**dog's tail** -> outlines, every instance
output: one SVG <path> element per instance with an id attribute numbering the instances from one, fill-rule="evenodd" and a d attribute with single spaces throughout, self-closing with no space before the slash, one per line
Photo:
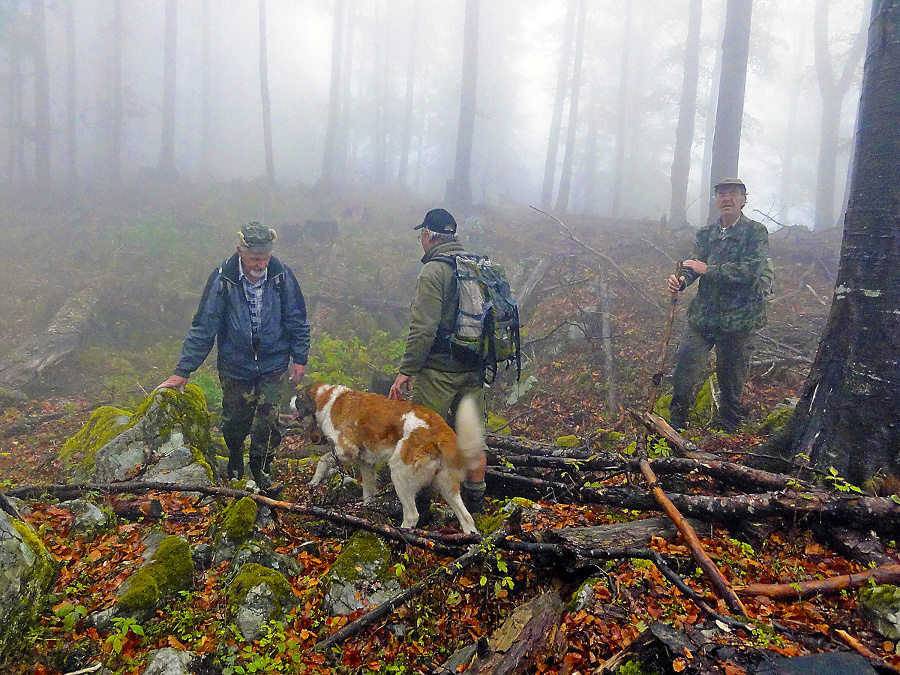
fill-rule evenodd
<path id="1" fill-rule="evenodd" d="M 479 463 L 482 454 L 485 450 L 485 433 L 484 426 L 473 396 L 466 396 L 461 401 L 456 414 L 456 425 L 457 445 L 460 451 L 467 461 L 468 468 L 472 468 Z"/>

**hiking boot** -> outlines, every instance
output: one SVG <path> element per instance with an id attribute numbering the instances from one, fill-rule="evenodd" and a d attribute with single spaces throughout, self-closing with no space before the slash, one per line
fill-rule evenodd
<path id="1" fill-rule="evenodd" d="M 415 497 L 415 502 L 416 508 L 419 514 L 419 518 L 416 527 L 422 529 L 428 528 L 433 523 L 433 518 L 431 510 L 432 498 L 431 489 L 426 487 L 420 490 Z"/>
<path id="2" fill-rule="evenodd" d="M 230 453 L 227 471 L 227 476 L 229 480 L 240 480 L 244 474 L 244 463 L 243 454 Z"/>
<path id="3" fill-rule="evenodd" d="M 472 482 L 467 480 L 462 485 L 461 494 L 464 505 L 471 515 L 483 513 L 483 502 L 486 486 L 484 481 Z"/>

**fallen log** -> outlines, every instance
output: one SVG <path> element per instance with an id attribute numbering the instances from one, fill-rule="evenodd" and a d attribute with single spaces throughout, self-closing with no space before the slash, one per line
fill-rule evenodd
<path id="1" fill-rule="evenodd" d="M 764 596 L 775 600 L 788 601 L 808 598 L 817 595 L 832 595 L 848 589 L 855 588 L 866 584 L 871 580 L 878 584 L 895 584 L 900 582 L 900 565 L 890 565 L 864 571 L 859 573 L 839 576 L 826 579 L 787 584 L 752 584 L 733 588 L 736 594 L 743 596 Z"/>
<path id="2" fill-rule="evenodd" d="M 675 507 L 665 494 L 659 485 L 655 475 L 645 458 L 640 463 L 641 473 L 647 481 L 651 492 L 659 504 L 676 525 L 691 552 L 692 556 L 708 578 L 717 596 L 723 599 L 729 609 L 744 616 L 748 615 L 746 609 L 716 566 L 706 553 L 695 531 Z"/>
<path id="3" fill-rule="evenodd" d="M 127 499 L 111 499 L 112 509 L 116 516 L 129 520 L 139 520 L 143 518 L 156 519 L 162 515 L 163 511 L 162 505 L 159 499 L 143 496 Z"/>
<path id="4" fill-rule="evenodd" d="M 699 450 L 695 444 L 686 440 L 661 417 L 651 412 L 628 409 L 628 412 L 632 418 L 652 432 L 661 436 L 682 456 L 694 459 L 717 459 L 716 456 Z"/>
<path id="5" fill-rule="evenodd" d="M 433 675 L 455 674 L 470 675 L 519 675 L 531 668 L 539 655 L 544 654 L 553 643 L 564 607 L 560 597 L 552 592 L 548 592 L 516 608 L 497 630 L 490 637 L 479 653 L 478 645 L 472 645 L 457 652 L 438 670 L 432 671 Z"/>

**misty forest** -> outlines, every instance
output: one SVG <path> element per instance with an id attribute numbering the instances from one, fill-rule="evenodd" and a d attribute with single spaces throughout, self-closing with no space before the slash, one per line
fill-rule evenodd
<path id="1" fill-rule="evenodd" d="M 553 675 L 711 673 L 900 673 L 900 0 L 625 0 L 0 0 L 0 673 L 238 675 L 252 673 Z M 297 387 L 280 381 L 272 421 L 282 441 L 262 475 L 252 440 L 246 446 L 251 472 L 234 474 L 229 452 L 228 340 L 218 343 L 184 388 L 164 388 L 208 302 L 228 302 L 230 285 L 206 285 L 225 270 L 249 222 L 276 233 L 269 275 L 289 266 L 302 290 L 311 339 L 302 386 L 318 382 L 386 395 L 402 366 L 431 230 L 414 230 L 435 207 L 452 213 L 461 245 L 503 269 L 518 308 L 519 359 L 501 364 L 485 388 L 486 489 L 472 533 L 436 493 L 426 522 L 406 528 L 394 467 L 380 471 L 374 498 L 351 464 L 312 487 L 318 459 L 333 456 L 333 419 L 307 424 L 288 404 Z M 752 287 L 767 320 L 753 335 L 737 425 L 721 345 L 700 362 L 697 391 L 679 420 L 678 344 L 692 333 L 688 307 L 720 265 L 696 260 L 705 231 L 729 237 L 727 189 L 746 185 L 743 213 L 768 240 L 765 285 Z M 376 399 L 359 417 L 397 415 L 388 399 Z M 687 270 L 702 280 L 680 292 L 666 280 Z M 249 299 L 248 322 L 266 311 Z"/>

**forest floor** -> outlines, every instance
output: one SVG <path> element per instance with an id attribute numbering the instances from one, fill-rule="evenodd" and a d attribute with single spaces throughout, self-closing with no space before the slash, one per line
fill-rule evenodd
<path id="1" fill-rule="evenodd" d="M 88 541 L 68 536 L 72 516 L 49 500 L 34 501 L 27 518 L 60 561 L 51 604 L 21 652 L 2 667 L 3 673 L 61 674 L 102 662 L 109 672 L 141 674 L 149 651 L 167 646 L 207 655 L 196 673 L 429 673 L 455 650 L 495 631 L 515 607 L 550 590 L 566 600 L 591 576 L 594 595 L 585 607 L 564 612 L 557 629 L 557 648 L 534 660 L 522 673 L 592 674 L 657 620 L 689 632 L 704 629 L 722 647 L 703 658 L 689 652 L 673 659 L 663 672 L 756 672 L 760 651 L 788 656 L 850 649 L 838 631 L 845 631 L 887 664 L 900 668 L 895 642 L 881 638 L 861 616 L 854 591 L 786 601 L 745 596 L 748 629 L 708 630 L 715 623 L 647 561 L 620 557 L 574 572 L 521 552 L 503 552 L 504 565 L 477 564 L 449 582 L 433 586 L 387 618 L 324 654 L 313 645 L 355 618 L 325 616 L 316 582 L 340 553 L 346 531 L 282 512 L 269 532 L 279 550 L 289 551 L 312 539 L 318 554 L 301 554 L 306 573 L 292 582 L 301 604 L 271 635 L 247 648 L 231 632 L 218 568 L 196 573 L 193 586 L 141 627 L 103 633 L 65 617 L 74 605 L 89 613 L 111 604 L 123 568 L 140 555 L 143 535 L 153 526 L 196 542 L 209 540 L 209 520 L 221 505 L 207 500 L 200 505 L 179 494 L 159 494 L 165 514 L 155 522 L 122 522 Z M 627 456 L 631 444 L 647 437 L 628 417 L 627 408 L 643 409 L 658 361 L 668 299 L 663 282 L 675 260 L 690 253 L 692 233 L 662 231 L 648 223 L 612 223 L 572 218 L 567 233 L 536 214 L 487 210 L 472 222 L 522 283 L 541 256 L 551 260 L 524 310 L 526 377 L 534 377 L 532 388 L 510 404 L 512 377 L 505 373 L 487 395 L 492 426 L 517 437 L 549 443 L 575 438 L 576 445 L 601 453 L 598 437 L 612 431 L 623 435 L 601 451 Z M 38 300 L 30 310 L 19 298 L 0 297 L 0 308 L 9 318 L 0 336 L 9 349 L 41 328 L 63 298 L 77 288 L 97 288 L 105 307 L 81 351 L 40 394 L 0 412 L 0 489 L 67 481 L 58 451 L 101 403 L 129 407 L 167 376 L 205 276 L 230 245 L 229 234 L 209 236 L 203 251 L 211 262 L 198 270 L 182 252 L 183 223 L 213 216 L 135 218 L 116 228 L 98 206 L 66 253 L 53 249 L 33 267 L 0 259 L 0 284 L 14 278 Z M 393 318 L 327 300 L 324 278 L 350 298 L 368 291 L 406 304 L 418 263 L 412 234 L 397 226 L 377 242 L 364 240 L 363 220 L 397 221 L 414 217 L 367 204 L 350 204 L 344 211 L 339 255 L 321 256 L 314 244 L 285 248 L 283 256 L 296 270 L 309 297 L 314 334 L 311 372 L 334 374 L 344 363 L 346 383 L 362 386 L 373 371 L 392 373 L 405 320 L 401 310 Z M 771 235 L 778 283 L 744 398 L 749 421 L 736 435 L 716 432 L 714 415 L 694 420 L 687 434 L 698 447 L 724 461 L 743 463 L 766 441 L 757 426 L 779 403 L 798 395 L 827 315 L 838 260 L 839 234 L 784 229 Z M 865 564 L 840 555 L 821 537 L 811 516 L 746 523 L 710 522 L 699 535 L 705 549 L 730 584 L 797 583 L 866 570 Z M 549 494 L 524 512 L 519 538 L 532 541 L 546 531 L 639 519 L 656 512 L 553 499 Z M 386 515 L 354 505 L 332 503 L 324 492 L 306 487 L 314 466 L 304 459 L 307 437 L 286 438 L 274 467 L 287 486 L 282 500 L 349 511 L 380 523 Z M 720 612 L 728 613 L 693 564 L 682 537 L 654 538 L 648 548 L 675 562 L 686 583 Z M 394 545 L 395 571 L 403 586 L 412 585 L 451 559 L 433 552 Z M 739 492 L 699 476 L 660 477 L 663 490 L 693 495 L 731 496 Z M 596 472 L 579 478 L 596 487 L 640 486 L 640 476 Z M 594 322 L 604 292 L 611 301 L 613 349 L 606 349 Z M 382 247 L 398 249 L 406 260 L 394 271 L 371 267 Z M 668 355 L 673 352 L 689 295 L 679 307 Z M 137 247 L 147 268 L 137 275 L 128 259 Z M 39 279 L 49 265 L 62 272 L 51 287 Z M 496 515 L 506 499 L 490 494 L 487 516 Z M 114 242 L 110 251 L 99 248 L 103 235 Z M 897 557 L 894 541 L 886 541 L 886 555 Z M 220 205 L 215 220 L 235 215 Z M 35 222 L 32 236 L 47 225 Z"/>

